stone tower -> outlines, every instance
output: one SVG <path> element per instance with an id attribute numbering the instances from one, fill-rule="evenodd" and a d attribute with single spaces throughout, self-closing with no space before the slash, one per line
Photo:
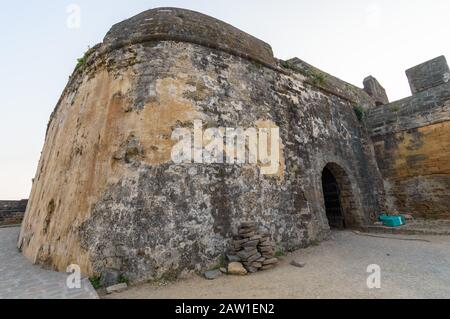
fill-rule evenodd
<path id="1" fill-rule="evenodd" d="M 251 220 L 267 232 L 280 249 L 291 250 L 302 247 L 327 235 L 330 229 L 322 185 L 323 171 L 333 175 L 340 188 L 339 198 L 342 208 L 341 222 L 348 227 L 356 227 L 374 221 L 383 206 L 383 183 L 377 166 L 373 147 L 363 119 L 355 116 L 355 106 L 367 110 L 375 106 L 376 100 L 362 90 L 336 78 L 298 59 L 280 61 L 275 58 L 269 45 L 223 22 L 196 12 L 173 8 L 161 8 L 147 11 L 113 26 L 102 42 L 87 52 L 82 64 L 75 69 L 50 119 L 43 149 L 18 244 L 24 255 L 34 262 L 64 271 L 69 264 L 79 264 L 84 273 L 90 275 L 116 269 L 133 281 L 178 275 L 206 268 L 216 263 L 240 222 Z M 203 130 L 210 128 L 279 129 L 277 170 L 268 174 L 261 173 L 266 163 L 175 163 L 171 156 L 175 143 L 173 132 L 177 129 L 192 129 L 196 120 L 201 121 Z"/>
<path id="2" fill-rule="evenodd" d="M 450 74 L 448 65 L 445 57 L 441 56 L 408 69 L 406 73 L 411 88 L 412 96 L 370 109 L 367 122 L 375 149 L 379 168 L 383 176 L 388 208 L 399 212 L 412 214 L 416 217 L 432 219 L 450 219 L 450 105 Z"/>

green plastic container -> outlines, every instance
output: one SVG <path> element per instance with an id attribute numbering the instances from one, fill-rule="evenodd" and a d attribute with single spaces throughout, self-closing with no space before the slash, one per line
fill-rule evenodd
<path id="1" fill-rule="evenodd" d="M 380 221 L 383 222 L 383 225 L 389 227 L 398 227 L 406 224 L 405 218 L 402 216 L 393 216 L 381 215 L 379 218 Z"/>

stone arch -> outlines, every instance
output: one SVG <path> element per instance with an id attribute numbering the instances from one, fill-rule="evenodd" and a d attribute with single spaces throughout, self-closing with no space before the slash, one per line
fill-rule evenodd
<path id="1" fill-rule="evenodd" d="M 338 228 L 355 228 L 361 226 L 362 222 L 362 218 L 359 204 L 358 203 L 354 189 L 356 188 L 351 181 L 352 180 L 350 176 L 343 167 L 334 162 L 328 162 L 321 171 L 322 177 L 326 174 L 332 174 L 338 186 L 338 198 L 343 220 L 343 227 Z M 326 195 L 323 190 L 324 185 L 322 185 L 322 201 L 324 206 L 324 210 L 327 211 Z M 327 216 L 326 220 L 330 223 Z"/>

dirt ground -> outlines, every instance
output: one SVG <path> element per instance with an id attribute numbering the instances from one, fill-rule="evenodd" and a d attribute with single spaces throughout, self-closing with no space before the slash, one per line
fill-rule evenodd
<path id="1" fill-rule="evenodd" d="M 331 239 L 316 246 L 310 247 L 282 257 L 280 264 L 274 269 L 242 277 L 224 275 L 216 280 L 207 280 L 198 276 L 163 285 L 151 284 L 144 284 L 130 288 L 123 292 L 103 297 L 106 298 L 211 298 L 215 299 L 230 298 L 244 299 L 249 298 L 384 298 L 450 298 L 450 236 L 424 236 L 372 235 L 390 237 L 384 238 L 362 236 L 350 231 L 333 232 Z M 379 265 L 381 270 L 381 288 L 369 289 L 367 285 L 368 272 L 367 267 L 373 264 Z M 289 264 L 294 259 L 307 263 L 304 268 L 297 268 Z"/>

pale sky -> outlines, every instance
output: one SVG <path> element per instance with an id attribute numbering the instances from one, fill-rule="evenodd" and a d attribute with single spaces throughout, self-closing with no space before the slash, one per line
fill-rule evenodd
<path id="1" fill-rule="evenodd" d="M 0 61 L 2 73 L 0 80 L 1 95 L 0 114 L 0 199 L 17 199 L 28 198 L 44 140 L 46 127 L 50 115 L 59 98 L 76 63 L 76 59 L 82 56 L 88 47 L 99 43 L 112 25 L 147 9 L 164 6 L 180 7 L 199 11 L 227 22 L 271 44 L 276 57 L 286 59 L 296 56 L 344 80 L 361 87 L 363 78 L 371 74 L 377 78 L 386 89 L 391 101 L 411 95 L 404 71 L 410 67 L 440 55 L 450 58 L 450 0 L 294 0 L 290 1 L 240 0 L 153 1 L 85 0 L 45 0 L 15 1 L 3 1 L 0 13 L 0 30 L 1 40 Z M 76 4 L 81 10 L 80 28 L 69 28 L 67 8 L 71 4 Z"/>

